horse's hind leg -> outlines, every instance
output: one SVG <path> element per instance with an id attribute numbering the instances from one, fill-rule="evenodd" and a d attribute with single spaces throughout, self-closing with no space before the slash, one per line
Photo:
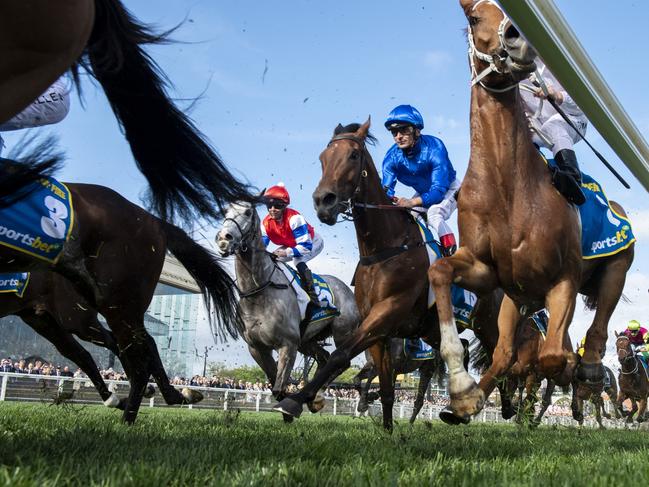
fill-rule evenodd
<path id="1" fill-rule="evenodd" d="M 643 422 L 646 420 L 645 416 L 647 409 L 647 398 L 646 396 L 639 400 L 637 419 L 635 420 L 639 423 Z"/>
<path id="2" fill-rule="evenodd" d="M 74 338 L 70 333 L 60 328 L 58 322 L 48 313 L 38 315 L 30 312 L 23 312 L 18 315 L 31 327 L 38 333 L 52 343 L 62 355 L 76 364 L 86 374 L 93 384 L 107 407 L 116 407 L 121 409 L 125 409 L 125 403 L 114 394 L 110 392 L 99 372 L 96 364 L 92 357 Z"/>
<path id="3" fill-rule="evenodd" d="M 410 419 L 410 423 L 413 424 L 422 408 L 424 403 L 425 394 L 428 389 L 430 382 L 437 364 L 436 361 L 431 359 L 424 362 L 424 364 L 419 368 L 420 376 L 417 394 L 414 403 L 413 411 Z"/>
<path id="4" fill-rule="evenodd" d="M 539 426 L 545 413 L 552 402 L 552 395 L 556 387 L 556 383 L 552 380 L 548 379 L 545 391 L 543 395 L 540 411 L 533 421 L 533 426 Z"/>
<path id="5" fill-rule="evenodd" d="M 324 367 L 330 355 L 323 347 L 316 342 L 309 342 L 311 343 L 304 344 L 299 347 L 299 351 L 304 355 L 314 357 L 317 365 L 316 372 L 322 367 Z M 317 394 L 313 400 L 307 403 L 307 406 L 312 413 L 316 413 L 322 409 L 325 405 L 325 401 L 324 396 Z M 329 382 L 322 385 L 322 391 L 326 388 Z"/>
<path id="6" fill-rule="evenodd" d="M 290 374 L 293 368 L 296 359 L 297 351 L 297 347 L 293 344 L 285 345 L 279 349 L 278 354 L 277 371 L 278 369 L 277 378 L 273 386 L 273 393 L 276 398 L 280 399 L 285 395 L 288 384 L 290 378 Z M 285 414 L 283 416 L 285 422 L 291 422 L 293 418 L 289 415 Z"/>
<path id="7" fill-rule="evenodd" d="M 371 382 L 376 375 L 373 363 L 374 362 L 368 361 L 356 375 L 353 380 L 354 387 L 359 395 L 359 402 L 357 406 L 357 410 L 359 413 L 363 413 L 367 411 L 369 407 L 368 402 L 368 392 L 371 385 Z M 363 387 L 362 380 L 366 380 L 366 383 Z"/>
<path id="8" fill-rule="evenodd" d="M 604 408 L 603 400 L 600 395 L 595 395 L 592 399 L 592 403 L 594 404 L 595 410 L 596 419 L 600 429 L 605 429 L 602 420 L 602 412 Z"/>

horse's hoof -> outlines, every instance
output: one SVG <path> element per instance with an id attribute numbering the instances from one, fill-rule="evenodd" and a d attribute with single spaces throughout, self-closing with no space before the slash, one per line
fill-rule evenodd
<path id="1" fill-rule="evenodd" d="M 482 410 L 485 400 L 484 392 L 474 383 L 471 386 L 460 393 L 451 393 L 451 404 L 450 406 L 455 414 L 461 417 L 470 417 L 476 414 Z"/>
<path id="2" fill-rule="evenodd" d="M 561 374 L 565 369 L 567 362 L 566 357 L 562 354 L 543 354 L 539 356 L 539 370 L 542 375 L 548 378 L 553 378 Z"/>
<path id="3" fill-rule="evenodd" d="M 301 403 L 299 403 L 293 399 L 287 397 L 283 399 L 273 407 L 273 410 L 289 415 L 298 419 L 302 413 L 303 408 Z"/>
<path id="4" fill-rule="evenodd" d="M 154 396 L 156 391 L 154 386 L 150 384 L 148 384 L 144 391 L 143 396 L 144 398 L 149 399 Z"/>
<path id="5" fill-rule="evenodd" d="M 583 422 L 584 418 L 583 413 L 577 412 L 573 412 L 573 419 L 581 424 Z"/>
<path id="6" fill-rule="evenodd" d="M 118 408 L 120 404 L 122 401 L 115 393 L 111 393 L 111 394 L 108 399 L 106 399 L 103 403 L 106 407 L 111 408 Z"/>
<path id="7" fill-rule="evenodd" d="M 323 396 L 319 394 L 318 394 L 314 400 L 306 404 L 311 413 L 317 413 L 323 409 L 325 405 L 325 400 Z"/>
<path id="8" fill-rule="evenodd" d="M 369 407 L 368 403 L 366 402 L 359 402 L 357 406 L 357 412 L 362 413 L 368 411 Z"/>
<path id="9" fill-rule="evenodd" d="M 366 399 L 367 403 L 371 403 L 379 399 L 380 396 L 378 392 L 372 391 L 367 394 L 367 398 Z"/>
<path id="10" fill-rule="evenodd" d="M 286 414 L 283 414 L 283 419 L 284 423 L 289 424 L 293 422 L 294 421 L 294 417 L 290 415 Z"/>
<path id="11" fill-rule="evenodd" d="M 204 398 L 203 394 L 196 390 L 191 389 L 187 388 L 184 388 L 180 391 L 183 397 L 186 404 L 193 404 L 199 402 Z"/>
<path id="12" fill-rule="evenodd" d="M 503 419 L 508 420 L 515 416 L 516 412 L 514 408 L 510 407 L 511 408 L 503 409 L 501 411 L 501 415 Z"/>
<path id="13" fill-rule="evenodd" d="M 445 423 L 450 425 L 469 424 L 470 420 L 470 415 L 460 416 L 456 415 L 453 411 L 450 406 L 446 406 L 439 414 L 439 418 Z"/>

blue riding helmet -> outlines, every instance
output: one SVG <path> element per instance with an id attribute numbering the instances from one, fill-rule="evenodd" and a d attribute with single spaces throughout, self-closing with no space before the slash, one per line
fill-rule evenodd
<path id="1" fill-rule="evenodd" d="M 390 112 L 384 125 L 388 130 L 406 125 L 412 125 L 421 131 L 424 127 L 424 123 L 423 118 L 419 111 L 414 107 L 410 105 L 399 105 Z"/>

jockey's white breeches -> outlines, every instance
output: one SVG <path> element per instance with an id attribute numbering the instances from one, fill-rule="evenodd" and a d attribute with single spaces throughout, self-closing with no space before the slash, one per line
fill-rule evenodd
<path id="1" fill-rule="evenodd" d="M 312 239 L 312 248 L 310 253 L 302 255 L 298 257 L 280 259 L 285 262 L 293 261 L 294 265 L 303 262 L 305 263 L 311 260 L 321 253 L 324 247 L 324 242 L 322 238 L 319 234 L 314 232 L 314 235 Z M 288 248 L 284 246 L 279 248 Z"/>
<path id="2" fill-rule="evenodd" d="M 546 120 L 540 127 L 544 135 L 551 143 L 550 145 L 541 137 L 537 133 L 533 132 L 533 140 L 537 145 L 550 149 L 555 156 L 559 151 L 566 149 L 573 149 L 574 144 L 580 141 L 581 137 L 568 124 L 561 116 L 557 113 Z M 570 119 L 580 131 L 582 135 L 586 134 L 587 127 L 588 123 L 586 117 L 569 117 Z"/>
<path id="3" fill-rule="evenodd" d="M 461 181 L 456 178 L 451 184 L 443 199 L 439 203 L 432 205 L 426 210 L 427 214 L 427 223 L 439 238 L 445 235 L 452 234 L 452 230 L 446 222 L 457 208 L 457 204 L 456 195 L 461 186 Z"/>

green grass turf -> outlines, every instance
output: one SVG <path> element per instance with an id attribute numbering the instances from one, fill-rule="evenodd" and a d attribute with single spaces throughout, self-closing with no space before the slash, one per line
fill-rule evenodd
<path id="1" fill-rule="evenodd" d="M 142 409 L 135 425 L 130 428 L 121 423 L 119 412 L 101 407 L 55 406 L 0 402 L 0 485 L 138 485 L 314 485 L 318 486 L 359 485 L 544 485 L 645 485 L 649 480 L 649 437 L 645 431 L 602 431 L 572 428 L 541 428 L 533 432 L 516 426 L 473 424 L 462 427 L 451 427 L 438 422 L 419 421 L 413 428 L 401 421 L 392 435 L 384 434 L 377 420 L 305 415 L 291 425 L 282 424 L 281 416 L 273 414 L 241 414 L 181 409 Z"/>

